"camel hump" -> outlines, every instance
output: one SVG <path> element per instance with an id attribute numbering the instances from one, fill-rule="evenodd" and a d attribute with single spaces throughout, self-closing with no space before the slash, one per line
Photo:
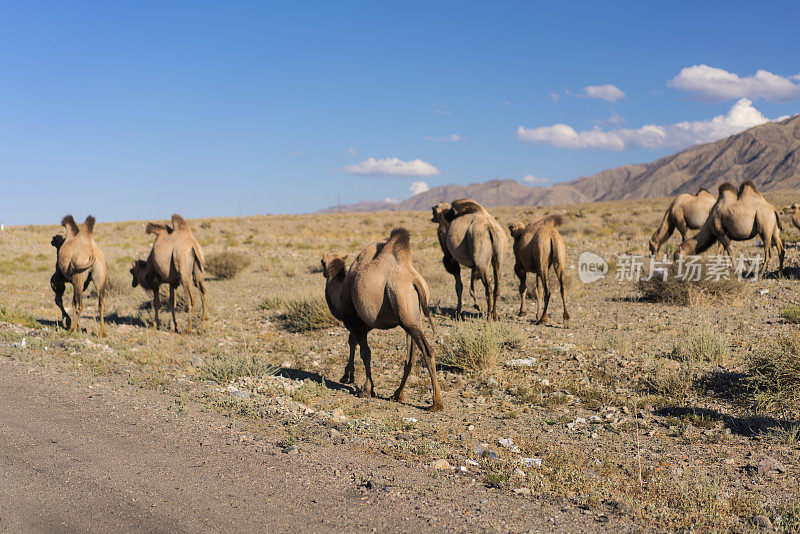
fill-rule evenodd
<path id="1" fill-rule="evenodd" d="M 384 251 L 391 251 L 392 253 L 398 260 L 403 259 L 410 259 L 410 233 L 405 227 L 396 227 L 391 232 L 388 240 L 378 253 L 377 255 L 381 255 Z"/>
<path id="2" fill-rule="evenodd" d="M 538 224 L 543 225 L 550 224 L 556 227 L 561 225 L 563 222 L 563 216 L 560 214 L 549 214 L 539 219 Z"/>
<path id="3" fill-rule="evenodd" d="M 67 215 L 61 220 L 61 225 L 66 228 L 67 232 L 67 237 L 72 237 L 76 235 L 80 231 L 72 215 Z"/>
<path id="4" fill-rule="evenodd" d="M 181 215 L 177 214 L 173 214 L 171 217 L 172 225 L 175 230 L 186 230 L 190 229 L 190 228 L 187 222 Z"/>
<path id="5" fill-rule="evenodd" d="M 732 185 L 731 184 L 726 182 L 726 183 L 721 184 L 718 189 L 719 196 L 720 195 L 721 195 L 725 192 L 730 192 L 735 194 L 739 194 L 736 188 Z"/>
<path id="6" fill-rule="evenodd" d="M 752 181 L 749 180 L 744 182 L 740 185 L 738 192 L 738 196 L 740 196 L 748 190 L 748 189 L 754 191 L 752 192 L 758 193 L 758 191 L 755 185 Z"/>
<path id="7" fill-rule="evenodd" d="M 448 222 L 452 222 L 455 219 L 461 216 L 474 213 L 486 213 L 486 211 L 479 203 L 472 199 L 466 198 L 458 199 L 452 202 L 450 209 L 445 211 L 445 218 Z"/>
<path id="8" fill-rule="evenodd" d="M 705 188 L 700 188 L 695 195 L 696 196 L 698 196 L 702 194 L 703 193 L 712 194 Z"/>
<path id="9" fill-rule="evenodd" d="M 163 223 L 148 222 L 145 232 L 147 234 L 152 234 L 156 235 L 167 234 L 172 233 L 172 228 L 167 225 Z"/>
<path id="10" fill-rule="evenodd" d="M 92 236 L 95 223 L 95 217 L 90 215 L 85 219 L 81 227 L 79 232 L 87 236 Z"/>

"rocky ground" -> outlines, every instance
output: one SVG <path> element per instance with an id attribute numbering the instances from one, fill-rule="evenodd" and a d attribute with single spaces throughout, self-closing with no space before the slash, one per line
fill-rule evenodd
<path id="1" fill-rule="evenodd" d="M 129 286 L 128 263 L 147 254 L 150 241 L 141 222 L 98 224 L 96 234 L 109 259 L 113 285 L 107 303 L 109 339 L 97 339 L 93 300 L 84 323 L 89 332 L 71 335 L 60 329 L 48 282 L 55 254 L 48 241 L 56 227 L 11 228 L 0 237 L 0 306 L 5 307 L 0 339 L 4 368 L 32 369 L 64 378 L 59 386 L 124 391 L 127 398 L 160 399 L 170 417 L 160 421 L 168 434 L 183 419 L 220 421 L 218 437 L 248 458 L 293 465 L 338 450 L 336 463 L 319 460 L 323 474 L 348 479 L 347 489 L 382 513 L 414 495 L 409 516 L 443 530 L 547 530 L 556 525 L 571 530 L 800 530 L 798 490 L 798 411 L 791 402 L 767 402 L 749 387 L 753 356 L 773 349 L 773 343 L 798 328 L 781 317 L 797 300 L 794 270 L 743 283 L 719 298 L 701 294 L 690 306 L 644 301 L 636 282 L 608 278 L 583 285 L 575 275 L 579 253 L 592 250 L 608 260 L 614 273 L 618 254 L 645 254 L 646 237 L 658 222 L 665 199 L 547 208 L 568 214 L 563 230 L 571 266 L 567 301 L 573 320 L 567 329 L 562 324 L 560 298 L 551 302 L 550 325 L 538 326 L 529 317 L 517 318 L 518 298 L 510 255 L 505 261 L 500 325 L 488 330 L 481 319 L 454 320 L 452 278 L 442 269 L 433 225 L 423 213 L 281 216 L 190 221 L 207 254 L 240 251 L 252 262 L 233 280 L 210 280 L 210 318 L 196 334 L 180 335 L 154 327 L 146 294 Z M 305 330 L 291 319 L 294 304 L 320 298 L 324 282 L 318 267 L 322 252 L 334 249 L 354 256 L 362 245 L 381 238 L 399 223 L 413 231 L 414 263 L 430 285 L 435 319 L 445 411 L 429 414 L 429 377 L 421 366 L 414 369 L 403 405 L 387 400 L 400 378 L 406 340 L 400 331 L 370 333 L 378 399 L 359 399 L 355 387 L 338 383 L 347 354 L 345 329 L 322 321 Z M 473 369 L 458 367 L 453 348 L 465 334 L 498 341 L 500 347 Z M 507 208 L 495 213 L 503 225 L 545 213 L 542 209 Z M 784 193 L 769 198 L 780 207 L 799 195 Z M 408 530 L 386 521 L 371 524 L 379 530 Z M 757 254 L 756 243 L 736 245 L 738 252 Z M 786 265 L 797 266 L 798 250 L 791 247 Z M 329 484 L 309 472 L 303 484 Z M 785 238 L 798 238 L 784 220 Z M 326 508 L 325 517 L 333 521 L 337 509 Z M 375 462 L 385 461 L 390 469 L 374 469 Z M 330 523 L 330 530 L 346 529 L 342 523 Z M 357 361 L 356 384 L 364 380 Z M 357 529 L 374 528 L 365 520 Z M 264 472 L 265 485 L 274 479 Z"/>

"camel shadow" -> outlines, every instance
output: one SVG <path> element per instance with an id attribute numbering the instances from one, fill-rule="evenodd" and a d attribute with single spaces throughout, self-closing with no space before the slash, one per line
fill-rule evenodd
<path id="1" fill-rule="evenodd" d="M 777 270 L 766 273 L 763 277 L 765 279 L 781 279 L 800 280 L 800 267 L 784 267 L 783 271 Z"/>
<path id="2" fill-rule="evenodd" d="M 142 320 L 136 317 L 128 316 L 121 316 L 116 312 L 104 316 L 104 321 L 109 324 L 118 325 L 129 325 L 139 327 L 145 327 L 146 325 Z M 44 326 L 59 328 L 63 328 L 62 320 L 41 319 L 37 319 L 38 322 Z M 81 322 L 87 321 L 97 321 L 97 316 L 83 314 L 81 318 Z"/>
<path id="3" fill-rule="evenodd" d="M 475 311 L 467 311 L 463 309 L 462 310 L 460 317 L 457 315 L 455 307 L 446 307 L 438 306 L 430 310 L 434 316 L 448 317 L 454 320 L 473 319 L 479 319 L 483 317 L 482 313 Z"/>
<path id="4" fill-rule="evenodd" d="M 685 406 L 680 407 L 665 407 L 658 409 L 653 412 L 656 416 L 666 416 L 682 418 L 688 416 L 700 417 L 712 421 L 722 422 L 724 427 L 729 429 L 731 433 L 746 437 L 754 437 L 775 430 L 786 429 L 796 422 L 785 419 L 780 419 L 769 416 L 747 416 L 741 417 L 722 413 L 714 409 Z"/>

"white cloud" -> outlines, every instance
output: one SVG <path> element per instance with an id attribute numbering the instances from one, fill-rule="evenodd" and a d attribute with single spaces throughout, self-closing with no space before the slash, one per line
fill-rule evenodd
<path id="1" fill-rule="evenodd" d="M 433 108 L 434 113 L 445 116 L 451 115 L 451 111 L 436 103 L 432 103 L 431 105 Z"/>
<path id="2" fill-rule="evenodd" d="M 352 156 L 356 156 L 357 154 L 357 152 L 355 148 L 351 146 L 351 147 L 348 148 L 348 153 Z"/>
<path id="3" fill-rule="evenodd" d="M 434 176 L 440 174 L 437 168 L 419 159 L 414 159 L 406 162 L 394 157 L 381 159 L 369 158 L 359 163 L 344 167 L 343 171 L 353 175 L 413 177 L 418 176 Z"/>
<path id="4" fill-rule="evenodd" d="M 409 189 L 413 195 L 415 195 L 429 191 L 430 187 L 426 182 L 421 181 L 417 181 L 412 183 Z"/>
<path id="5" fill-rule="evenodd" d="M 426 135 L 425 140 L 429 141 L 438 142 L 457 142 L 462 141 L 465 139 L 457 134 L 448 135 L 434 138 Z"/>
<path id="6" fill-rule="evenodd" d="M 384 200 L 385 203 L 390 204 L 397 204 L 399 203 L 398 199 L 389 197 L 386 197 Z"/>
<path id="7" fill-rule="evenodd" d="M 725 70 L 704 65 L 695 65 L 684 69 L 667 84 L 676 89 L 693 93 L 702 99 L 710 101 L 722 101 L 745 97 L 751 99 L 762 98 L 771 102 L 786 102 L 800 99 L 800 84 L 796 84 L 789 79 L 764 70 L 758 70 L 753 76 L 743 77 Z M 800 75 L 790 77 L 800 81 Z"/>
<path id="8" fill-rule="evenodd" d="M 585 87 L 583 96 L 587 98 L 594 98 L 612 102 L 625 98 L 625 93 L 615 86 L 611 84 L 604 84 L 606 85 L 594 86 L 589 86 Z"/>
<path id="9" fill-rule="evenodd" d="M 557 104 L 561 98 L 559 94 L 554 92 L 551 92 L 550 94 L 550 98 L 552 102 Z"/>
<path id="10" fill-rule="evenodd" d="M 680 148 L 699 143 L 715 141 L 769 121 L 752 104 L 750 100 L 742 98 L 731 107 L 727 114 L 718 116 L 709 120 L 680 122 L 672 125 L 646 125 L 636 129 L 621 128 L 605 131 L 597 127 L 592 130 L 578 132 L 570 126 L 563 124 L 530 129 L 519 126 L 517 136 L 520 141 L 535 144 L 546 144 L 562 148 L 585 149 L 622 150 L 637 146 L 645 148 Z"/>
<path id="11" fill-rule="evenodd" d="M 522 181 L 526 183 L 533 184 L 545 184 L 550 183 L 550 180 L 532 175 L 531 174 L 527 174 L 522 177 Z"/>

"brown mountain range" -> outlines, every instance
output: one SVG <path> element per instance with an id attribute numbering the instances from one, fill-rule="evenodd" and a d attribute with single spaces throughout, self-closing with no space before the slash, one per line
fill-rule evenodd
<path id="1" fill-rule="evenodd" d="M 530 187 L 513 180 L 495 180 L 467 185 L 449 185 L 436 187 L 398 203 L 378 202 L 363 202 L 324 209 L 323 212 L 397 210 L 427 210 L 441 200 L 449 201 L 457 198 L 472 197 L 486 206 L 533 205 L 557 205 L 609 200 L 632 199 L 670 196 L 682 193 L 694 193 L 703 186 L 716 194 L 716 186 L 726 181 L 736 185 L 750 179 L 763 191 L 800 188 L 800 114 L 780 122 L 770 122 L 718 141 L 694 146 L 651 163 L 628 165 L 547 187 Z"/>

